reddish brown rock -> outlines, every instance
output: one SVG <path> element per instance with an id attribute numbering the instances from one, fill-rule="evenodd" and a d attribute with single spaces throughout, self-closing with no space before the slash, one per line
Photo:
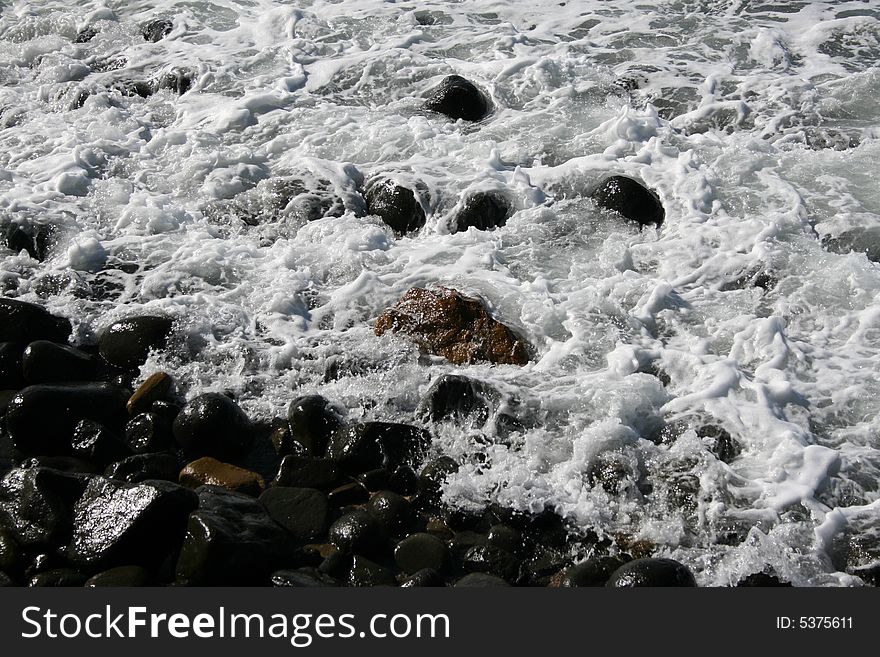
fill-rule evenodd
<path id="1" fill-rule="evenodd" d="M 428 353 L 444 357 L 456 364 L 488 361 L 493 363 L 523 365 L 529 361 L 527 344 L 516 336 L 510 328 L 492 318 L 481 301 L 475 298 L 465 296 L 451 288 L 439 287 L 433 290 L 411 288 L 395 306 L 382 313 L 377 320 L 375 327 L 376 334 L 381 335 L 389 331 L 409 335 Z"/>
<path id="2" fill-rule="evenodd" d="M 249 495 L 259 496 L 265 487 L 264 480 L 259 474 L 230 464 L 221 462 L 211 457 L 203 457 L 186 465 L 180 473 L 179 478 L 179 483 L 190 488 L 197 488 L 203 485 L 211 485 L 223 487 L 229 490 Z"/>
<path id="3" fill-rule="evenodd" d="M 136 415 L 149 410 L 153 402 L 164 399 L 170 390 L 172 385 L 172 378 L 167 373 L 161 372 L 156 372 L 145 380 L 132 395 L 127 403 L 127 409 L 130 415 Z"/>

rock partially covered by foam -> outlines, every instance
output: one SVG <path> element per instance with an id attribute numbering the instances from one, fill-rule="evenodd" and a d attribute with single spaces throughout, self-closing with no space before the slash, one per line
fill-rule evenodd
<path id="1" fill-rule="evenodd" d="M 650 190 L 634 179 L 624 176 L 614 175 L 603 180 L 590 196 L 595 203 L 600 207 L 617 212 L 626 218 L 636 222 L 643 226 L 652 224 L 661 225 L 665 217 L 665 211 L 656 193 Z"/>
<path id="2" fill-rule="evenodd" d="M 527 344 L 508 327 L 490 316 L 483 303 L 478 299 L 466 296 L 455 290 L 443 286 L 432 290 L 417 288 L 410 289 L 395 306 L 382 313 L 377 320 L 375 327 L 376 335 L 382 335 L 387 332 L 400 333 L 410 336 L 428 353 L 444 357 L 457 364 L 485 361 L 500 364 L 525 365 L 529 360 Z"/>
<path id="3" fill-rule="evenodd" d="M 454 120 L 461 119 L 469 121 L 480 121 L 490 113 L 492 108 L 488 95 L 467 79 L 457 75 L 452 75 L 447 77 L 436 87 L 431 92 L 425 104 L 426 109 L 446 115 Z"/>
<path id="4" fill-rule="evenodd" d="M 370 182 L 365 193 L 368 213 L 379 217 L 399 235 L 418 230 L 423 227 L 426 221 L 425 213 L 414 191 L 390 179 L 381 179 Z"/>
<path id="5" fill-rule="evenodd" d="M 107 363 L 121 369 L 133 369 L 141 366 L 146 360 L 151 349 L 158 349 L 164 347 L 172 328 L 172 321 L 169 317 L 151 316 L 134 316 L 111 324 L 100 337 L 99 348 L 100 355 Z"/>
<path id="6" fill-rule="evenodd" d="M 146 41 L 154 42 L 158 42 L 171 33 L 174 24 L 168 19 L 161 18 L 148 21 L 142 24 L 140 30 L 143 37 Z"/>
<path id="7" fill-rule="evenodd" d="M 490 230 L 505 225 L 513 210 L 509 201 L 505 195 L 498 191 L 492 190 L 488 191 L 480 191 L 469 194 L 464 198 L 454 217 L 451 229 L 453 233 L 462 232 L 471 227 L 481 230 Z"/>

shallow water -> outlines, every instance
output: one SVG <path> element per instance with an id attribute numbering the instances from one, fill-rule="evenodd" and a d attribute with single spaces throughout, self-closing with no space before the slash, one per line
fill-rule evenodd
<path id="1" fill-rule="evenodd" d="M 859 585 L 840 555 L 850 537 L 875 537 L 856 566 L 880 556 L 880 379 L 880 191 L 873 173 L 880 158 L 880 7 L 874 2 L 600 2 L 396 2 L 342 1 L 82 2 L 0 2 L 0 207 L 4 221 L 36 220 L 58 229 L 46 261 L 0 249 L 2 294 L 41 303 L 74 321 L 76 342 L 88 343 L 118 316 L 157 310 L 178 317 L 182 338 L 171 353 L 152 356 L 141 372 L 170 371 L 187 396 L 210 390 L 231 390 L 254 418 L 282 415 L 294 394 L 320 392 L 350 418 L 412 421 L 421 394 L 438 374 L 453 370 L 490 382 L 504 392 L 524 428 L 509 435 L 435 426 L 435 449 L 465 463 L 445 488 L 448 501 L 468 507 L 495 501 L 524 510 L 555 509 L 580 529 L 645 540 L 694 569 L 700 585 L 724 585 L 765 567 L 798 585 Z M 458 365 L 422 358 L 405 339 L 373 335 L 373 320 L 409 288 L 438 283 L 479 295 L 536 348 L 529 366 Z M 421 185 L 428 223 L 416 236 L 398 238 L 376 217 L 363 217 L 357 187 L 381 172 Z M 607 172 L 633 174 L 658 192 L 667 211 L 664 226 L 640 230 L 583 196 Z M 496 111 L 480 125 L 454 123 L 420 109 L 424 93 L 451 72 L 470 78 L 490 92 Z M 518 209 L 505 228 L 449 234 L 448 221 L 463 191 L 484 188 L 503 190 Z M 338 197 L 330 217 L 308 222 L 308 202 L 274 208 L 270 184 L 283 175 Z M 120 82 L 153 79 L 178 68 L 196 73 L 191 91 L 127 97 L 111 87 Z M 729 465 L 717 459 L 695 431 L 705 424 L 724 427 L 742 448 Z M 144 42 L 137 26 L 155 16 L 174 19 L 174 31 L 159 43 Z M 610 460 L 625 474 L 617 490 L 606 491 L 587 474 Z M 665 425 L 680 437 L 670 446 L 649 442 Z M 86 24 L 99 30 L 91 43 L 72 43 Z"/>

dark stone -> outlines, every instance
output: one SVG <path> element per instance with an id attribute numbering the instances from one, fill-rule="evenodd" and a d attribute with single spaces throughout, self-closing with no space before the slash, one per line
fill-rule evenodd
<path id="1" fill-rule="evenodd" d="M 142 567 L 138 566 L 118 566 L 97 574 L 88 579 L 83 585 L 88 588 L 97 587 L 141 587 L 151 585 L 151 577 L 149 571 Z"/>
<path id="2" fill-rule="evenodd" d="M 457 581 L 454 586 L 457 588 L 475 588 L 502 587 L 511 585 L 503 579 L 491 574 L 479 572 L 466 575 Z"/>
<path id="3" fill-rule="evenodd" d="M 328 496 L 328 500 L 331 506 L 338 508 L 353 505 L 358 505 L 362 504 L 368 500 L 370 496 L 369 492 L 363 485 L 358 482 L 351 482 L 331 490 Z"/>
<path id="4" fill-rule="evenodd" d="M 82 587 L 88 579 L 85 574 L 69 568 L 60 568 L 43 572 L 36 575 L 31 578 L 28 584 L 29 587 Z"/>
<path id="5" fill-rule="evenodd" d="M 338 463 L 330 459 L 292 455 L 287 455 L 282 461 L 273 484 L 280 486 L 307 488 L 313 488 L 323 490 L 331 489 L 341 482 L 342 478 L 339 468 Z"/>
<path id="6" fill-rule="evenodd" d="M 81 458 L 68 456 L 40 456 L 28 458 L 19 465 L 24 468 L 49 468 L 64 473 L 81 475 L 100 474 L 100 466 Z"/>
<path id="7" fill-rule="evenodd" d="M 736 587 L 792 587 L 791 582 L 784 582 L 775 575 L 762 572 L 749 574 L 736 583 Z"/>
<path id="8" fill-rule="evenodd" d="M 222 461 L 234 461 L 244 455 L 251 443 L 251 424 L 249 419 L 236 403 L 223 394 L 215 393 L 207 393 L 196 397 L 188 402 L 173 423 L 173 435 L 189 459 L 194 459 L 204 456 L 211 456 Z"/>
<path id="9" fill-rule="evenodd" d="M 173 325 L 171 318 L 154 316 L 134 316 L 113 323 L 103 333 L 99 342 L 99 353 L 107 363 L 124 370 L 138 369 L 147 359 L 150 350 L 164 348 Z"/>
<path id="10" fill-rule="evenodd" d="M 592 558 L 565 570 L 558 582 L 558 587 L 603 587 L 617 569 L 624 565 L 623 561 L 615 557 L 607 556 Z"/>
<path id="11" fill-rule="evenodd" d="M 513 554 L 519 554 L 525 549 L 524 538 L 522 532 L 515 528 L 504 524 L 496 524 L 491 526 L 487 535 L 487 544 L 493 547 L 505 550 Z"/>
<path id="12" fill-rule="evenodd" d="M 14 574 L 19 572 L 24 568 L 25 562 L 25 556 L 21 547 L 12 535 L 10 531 L 0 526 L 0 571 L 10 574 Z"/>
<path id="13" fill-rule="evenodd" d="M 419 494 L 425 493 L 429 495 L 438 495 L 448 476 L 458 471 L 459 465 L 452 458 L 445 456 L 441 456 L 427 463 L 419 474 Z"/>
<path id="14" fill-rule="evenodd" d="M 708 425 L 699 428 L 696 434 L 708 442 L 710 451 L 720 460 L 726 463 L 730 463 L 741 453 L 742 448 L 739 442 L 735 439 L 725 430 L 714 425 Z"/>
<path id="15" fill-rule="evenodd" d="M 45 261 L 49 255 L 50 250 L 55 244 L 57 240 L 57 229 L 54 225 L 44 223 L 12 222 L 6 226 L 5 238 L 6 246 L 15 253 L 25 250 L 30 257 L 41 262 Z"/>
<path id="16" fill-rule="evenodd" d="M 427 533 L 414 533 L 398 543 L 394 551 L 395 562 L 402 571 L 408 574 L 414 574 L 423 569 L 431 569 L 438 572 L 444 572 L 450 564 L 450 553 L 446 544 L 437 537 Z"/>
<path id="17" fill-rule="evenodd" d="M 413 465 L 423 459 L 431 442 L 431 435 L 425 430 L 411 425 L 383 422 L 364 422 L 336 431 L 331 437 L 327 447 L 327 455 L 338 461 L 344 472 L 354 475 L 381 467 L 392 469 L 402 464 Z"/>
<path id="18" fill-rule="evenodd" d="M 258 500 L 266 509 L 270 517 L 290 534 L 298 542 L 304 544 L 312 542 L 324 536 L 329 528 L 329 507 L 326 495 L 319 490 L 308 488 L 298 488 L 282 486 L 275 486 L 263 492 Z"/>
<path id="19" fill-rule="evenodd" d="M 486 117 L 491 111 L 491 104 L 486 94 L 471 82 L 458 75 L 450 75 L 432 90 L 425 104 L 426 109 L 443 114 L 454 120 L 463 119 L 469 121 L 479 121 Z"/>
<path id="20" fill-rule="evenodd" d="M 370 556 L 380 555 L 386 550 L 387 545 L 382 526 L 375 517 L 363 510 L 354 510 L 338 519 L 330 526 L 328 535 L 331 543 L 344 553 L 352 553 Z"/>
<path id="21" fill-rule="evenodd" d="M 154 81 L 153 87 L 156 91 L 166 89 L 182 95 L 191 89 L 194 81 L 194 74 L 190 71 L 179 69 L 174 70 L 163 74 Z"/>
<path id="22" fill-rule="evenodd" d="M 408 588 L 423 587 L 445 587 L 446 585 L 442 576 L 437 572 L 431 569 L 423 569 L 404 579 L 400 586 Z"/>
<path id="23" fill-rule="evenodd" d="M 255 497 L 260 495 L 265 489 L 264 479 L 258 474 L 252 471 L 219 461 L 210 457 L 203 457 L 186 465 L 179 474 L 179 484 L 195 489 L 205 485 L 216 486 L 235 492 Z"/>
<path id="24" fill-rule="evenodd" d="M 168 450 L 174 443 L 171 426 L 165 418 L 151 412 L 135 415 L 127 424 L 125 430 L 125 441 L 132 452 L 136 454 L 154 453 Z"/>
<path id="25" fill-rule="evenodd" d="M 615 570 L 605 585 L 613 588 L 629 587 L 697 587 L 693 575 L 687 567 L 680 563 L 671 559 L 663 558 L 642 558 L 630 562 Z"/>
<path id="26" fill-rule="evenodd" d="M 354 555 L 349 580 L 350 585 L 356 587 L 391 586 L 396 586 L 397 583 L 391 571 L 372 561 L 361 555 Z"/>
<path id="27" fill-rule="evenodd" d="M 13 469 L 0 480 L 0 526 L 4 527 L 18 544 L 26 548 L 38 546 L 55 546 L 67 542 L 72 529 L 74 504 L 85 488 L 86 480 L 83 476 L 64 473 L 47 468 Z"/>
<path id="28" fill-rule="evenodd" d="M 519 579 L 521 562 L 510 552 L 488 545 L 483 546 L 474 546 L 467 551 L 461 563 L 467 572 L 477 572 L 493 574 L 511 583 L 515 583 Z"/>
<path id="29" fill-rule="evenodd" d="M 373 181 L 367 188 L 365 194 L 368 214 L 380 217 L 384 223 L 393 229 L 396 234 L 401 235 L 420 229 L 425 225 L 426 219 L 425 212 L 412 190 L 387 179 Z"/>
<path id="30" fill-rule="evenodd" d="M 329 438 L 341 425 L 339 418 L 327 401 L 321 395 L 308 395 L 299 397 L 291 402 L 288 413 L 288 419 L 291 437 L 305 448 L 307 454 L 313 456 L 320 456 L 324 454 Z"/>
<path id="31" fill-rule="evenodd" d="M 632 178 L 614 175 L 607 178 L 591 193 L 590 197 L 600 207 L 617 212 L 626 218 L 636 222 L 642 226 L 651 224 L 662 225 L 665 215 L 665 211 L 657 195 Z"/>
<path id="32" fill-rule="evenodd" d="M 173 22 L 167 19 L 160 18 L 148 21 L 142 24 L 140 30 L 143 37 L 146 41 L 157 42 L 161 40 L 171 32 L 173 28 Z"/>
<path id="33" fill-rule="evenodd" d="M 303 587 L 307 588 L 322 587 L 330 587 L 339 586 L 339 582 L 333 578 L 318 571 L 314 568 L 304 567 L 293 570 L 280 570 L 273 573 L 270 578 L 272 586 L 277 587 Z"/>
<path id="34" fill-rule="evenodd" d="M 24 382 L 22 370 L 22 364 L 23 350 L 21 344 L 12 342 L 0 343 L 0 390 L 18 390 L 24 387 Z"/>
<path id="35" fill-rule="evenodd" d="M 169 426 L 173 426 L 173 422 L 182 410 L 180 406 L 172 402 L 161 400 L 159 400 L 152 403 L 148 410 L 153 413 L 164 419 Z"/>
<path id="36" fill-rule="evenodd" d="M 60 343 L 66 343 L 72 329 L 69 320 L 53 316 L 43 308 L 34 304 L 12 299 L 0 298 L 0 342 L 14 342 L 26 344 L 36 340 L 48 340 Z"/>
<path id="37" fill-rule="evenodd" d="M 356 479 L 368 492 L 376 492 L 380 490 L 387 489 L 391 476 L 387 469 L 379 468 L 358 475 Z"/>
<path id="38" fill-rule="evenodd" d="M 181 486 L 165 481 L 154 480 L 135 484 L 128 484 L 95 476 L 88 484 L 81 498 L 75 505 L 74 532 L 66 554 L 72 563 L 89 568 L 106 568 L 119 565 L 157 565 L 178 547 L 183 539 L 188 516 L 198 506 L 198 498 L 195 493 Z"/>
<path id="39" fill-rule="evenodd" d="M 471 227 L 485 231 L 504 226 L 513 212 L 510 202 L 503 193 L 496 191 L 482 191 L 469 194 L 462 202 L 454 218 L 451 228 L 452 234 L 465 231 Z"/>
<path id="40" fill-rule="evenodd" d="M 131 451 L 121 438 L 98 423 L 90 420 L 81 420 L 75 427 L 71 443 L 74 454 L 85 459 L 93 461 L 103 466 L 125 458 L 131 455 Z"/>
<path id="41" fill-rule="evenodd" d="M 365 508 L 368 513 L 378 520 L 385 531 L 392 536 L 405 534 L 415 519 L 415 513 L 410 502 L 403 497 L 390 491 L 382 491 L 373 496 Z"/>
<path id="42" fill-rule="evenodd" d="M 180 463 L 175 456 L 165 453 L 158 453 L 154 454 L 141 454 L 130 456 L 108 466 L 104 473 L 107 478 L 130 483 L 138 483 L 153 479 L 177 482 L 180 468 Z"/>
<path id="43" fill-rule="evenodd" d="M 401 333 L 410 337 L 427 353 L 443 357 L 456 364 L 466 364 L 483 361 L 500 364 L 526 365 L 529 361 L 529 350 L 527 344 L 516 335 L 512 329 L 491 317 L 482 300 L 466 296 L 455 290 L 440 286 L 435 289 L 411 288 L 393 307 L 386 310 L 377 318 L 373 331 L 379 336 L 388 332 Z"/>
<path id="44" fill-rule="evenodd" d="M 127 416 L 124 406 L 129 394 L 121 387 L 102 383 L 35 385 L 23 389 L 10 402 L 7 412 L 6 423 L 15 447 L 25 454 L 43 455 L 64 454 L 71 452 L 71 439 L 77 423 L 84 419 L 95 421 L 114 431 L 121 429 Z"/>
<path id="45" fill-rule="evenodd" d="M 449 420 L 459 423 L 472 422 L 479 426 L 483 426 L 489 417 L 491 400 L 497 399 L 498 393 L 488 385 L 461 375 L 444 374 L 432 383 L 420 405 L 419 413 L 427 421 L 438 422 Z"/>
<path id="46" fill-rule="evenodd" d="M 26 384 L 53 383 L 94 380 L 96 374 L 96 368 L 93 359 L 87 354 L 75 348 L 54 343 L 49 341 L 42 340 L 30 343 L 23 352 L 22 361 L 22 371 Z"/>
<path id="47" fill-rule="evenodd" d="M 164 400 L 172 388 L 173 382 L 172 378 L 166 372 L 156 372 L 147 378 L 134 392 L 127 403 L 127 410 L 132 416 L 149 411 L 154 403 L 160 401 Z"/>
<path id="48" fill-rule="evenodd" d="M 418 478 L 411 467 L 404 465 L 397 468 L 392 474 L 387 484 L 387 489 L 404 496 L 415 495 L 418 489 Z"/>
<path id="49" fill-rule="evenodd" d="M 341 581 L 348 580 L 353 561 L 352 555 L 333 548 L 330 552 L 318 567 L 318 571 Z"/>
<path id="50" fill-rule="evenodd" d="M 81 44 L 90 42 L 98 33 L 95 27 L 87 26 L 79 31 L 74 40 L 74 43 Z"/>
<path id="51" fill-rule="evenodd" d="M 265 583 L 272 572 L 279 569 L 294 547 L 292 540 L 280 526 L 271 519 L 262 504 L 250 497 L 212 486 L 199 488 L 199 508 L 191 514 L 176 569 L 178 583 L 199 586 L 222 584 L 228 586 Z"/>

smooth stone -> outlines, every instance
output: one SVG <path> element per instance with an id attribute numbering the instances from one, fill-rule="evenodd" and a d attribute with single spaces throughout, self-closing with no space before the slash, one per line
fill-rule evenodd
<path id="1" fill-rule="evenodd" d="M 686 566 L 674 560 L 666 558 L 642 558 L 630 562 L 615 570 L 605 585 L 614 588 L 631 587 L 696 587 L 694 576 Z"/>
<path id="2" fill-rule="evenodd" d="M 126 405 L 128 413 L 133 416 L 150 410 L 154 402 L 160 401 L 164 400 L 172 388 L 173 382 L 171 376 L 164 372 L 156 372 L 147 378 L 135 391 L 129 399 Z"/>
<path id="3" fill-rule="evenodd" d="M 222 461 L 234 461 L 243 456 L 252 443 L 252 427 L 248 417 L 235 402 L 225 395 L 217 393 L 206 393 L 191 399 L 183 408 L 173 423 L 173 435 L 189 459 L 194 459 L 204 456 L 210 456 Z"/>
<path id="4" fill-rule="evenodd" d="M 634 179 L 623 176 L 616 175 L 606 178 L 589 196 L 599 207 L 615 211 L 627 218 L 643 226 L 651 224 L 661 225 L 665 217 L 665 211 L 656 193 L 650 190 Z"/>
<path id="5" fill-rule="evenodd" d="M 170 449 L 174 444 L 174 438 L 172 434 L 171 425 L 162 417 L 151 412 L 138 414 L 129 420 L 125 428 L 125 441 L 133 453 L 140 454 L 161 452 Z"/>
<path id="6" fill-rule="evenodd" d="M 426 464 L 420 472 L 418 480 L 420 494 L 423 492 L 430 494 L 438 494 L 442 486 L 450 475 L 458 471 L 459 467 L 458 463 L 448 456 L 442 456 L 434 459 Z"/>
<path id="7" fill-rule="evenodd" d="M 308 567 L 304 567 L 293 570 L 280 570 L 271 574 L 270 579 L 271 585 L 275 587 L 293 587 L 300 588 L 333 587 L 340 585 L 338 581 L 331 577 L 320 572 L 313 568 Z"/>
<path id="8" fill-rule="evenodd" d="M 190 515 L 185 538 L 176 567 L 177 581 L 181 584 L 193 586 L 220 585 L 229 586 L 265 584 L 271 573 L 279 569 L 295 547 L 293 540 L 268 514 L 265 508 L 254 498 L 213 486 L 204 486 L 198 490 L 199 508 Z"/>
<path id="9" fill-rule="evenodd" d="M 127 444 L 117 435 L 98 423 L 90 420 L 82 420 L 75 426 L 71 442 L 73 453 L 77 456 L 97 463 L 104 466 L 127 457 L 131 455 L 131 451 Z"/>
<path id="10" fill-rule="evenodd" d="M 29 458 L 19 464 L 21 468 L 46 468 L 55 470 L 66 474 L 85 475 L 100 474 L 100 466 L 90 461 L 74 456 L 40 456 Z"/>
<path id="11" fill-rule="evenodd" d="M 384 468 L 380 468 L 359 474 L 356 478 L 357 482 L 361 484 L 367 491 L 372 493 L 380 490 L 387 489 L 392 475 Z"/>
<path id="12" fill-rule="evenodd" d="M 23 469 L 13 469 L 0 480 L 0 527 L 5 528 L 16 542 L 24 548 L 67 543 L 73 526 L 73 506 L 85 489 L 87 476 L 64 473 L 48 468 L 34 467 Z"/>
<path id="13" fill-rule="evenodd" d="M 9 342 L 0 343 L 0 390 L 19 390 L 25 385 L 23 375 L 22 365 L 23 355 L 23 349 L 21 343 Z"/>
<path id="14" fill-rule="evenodd" d="M 775 575 L 760 572 L 750 574 L 744 577 L 737 582 L 736 587 L 790 587 L 793 585 L 789 582 L 784 582 Z"/>
<path id="15" fill-rule="evenodd" d="M 283 458 L 274 482 L 275 485 L 325 490 L 333 488 L 343 479 L 337 462 L 330 459 L 293 455 L 288 455 Z"/>
<path id="16" fill-rule="evenodd" d="M 156 453 L 154 454 L 140 454 L 127 457 L 108 466 L 104 472 L 104 476 L 110 479 L 132 483 L 138 483 L 152 479 L 177 482 L 179 477 L 180 465 L 176 457 L 166 453 Z"/>
<path id="17" fill-rule="evenodd" d="M 491 526 L 487 535 L 487 544 L 493 547 L 505 550 L 513 554 L 519 554 L 524 550 L 525 546 L 523 534 L 519 530 L 508 525 L 500 524 L 496 524 Z"/>
<path id="18" fill-rule="evenodd" d="M 513 583 L 519 579 L 521 566 L 519 559 L 510 552 L 489 545 L 472 547 L 465 554 L 461 564 L 467 572 L 486 572 L 500 577 L 506 581 Z"/>
<path id="19" fill-rule="evenodd" d="M 349 585 L 356 587 L 391 586 L 396 586 L 397 582 L 391 571 L 372 561 L 361 555 L 354 555 L 349 578 Z"/>
<path id="20" fill-rule="evenodd" d="M 31 342 L 25 349 L 22 356 L 22 371 L 25 382 L 29 385 L 44 383 L 56 383 L 94 380 L 97 373 L 95 363 L 91 356 L 75 348 L 44 340 Z"/>
<path id="21" fill-rule="evenodd" d="M 450 75 L 431 91 L 425 105 L 426 109 L 443 114 L 454 120 L 463 119 L 469 121 L 479 121 L 486 117 L 491 111 L 492 107 L 487 95 L 471 82 L 458 75 Z"/>
<path id="22" fill-rule="evenodd" d="M 179 405 L 173 402 L 163 400 L 153 401 L 148 410 L 148 411 L 157 415 L 165 420 L 169 426 L 173 426 L 174 421 L 182 409 Z"/>
<path id="23" fill-rule="evenodd" d="M 358 482 L 351 482 L 331 490 L 328 495 L 328 500 L 331 506 L 338 508 L 354 505 L 359 505 L 368 501 L 370 497 L 369 491 L 363 485 Z"/>
<path id="24" fill-rule="evenodd" d="M 625 563 L 616 557 L 606 556 L 592 558 L 563 571 L 562 575 L 558 582 L 558 587 L 604 587 L 613 573 Z"/>
<path id="25" fill-rule="evenodd" d="M 151 350 L 164 348 L 173 326 L 172 318 L 157 316 L 134 316 L 113 323 L 102 334 L 99 343 L 99 353 L 104 360 L 111 365 L 124 370 L 136 369 L 145 363 Z"/>
<path id="26" fill-rule="evenodd" d="M 330 438 L 327 448 L 327 456 L 336 460 L 344 472 L 354 475 L 381 467 L 394 468 L 403 464 L 412 465 L 423 459 L 431 442 L 431 436 L 426 430 L 406 424 L 383 422 L 363 422 L 336 431 Z"/>
<path id="27" fill-rule="evenodd" d="M 152 579 L 149 572 L 145 568 L 138 566 L 119 566 L 96 574 L 83 583 L 86 588 L 107 587 L 138 587 L 149 586 Z"/>
<path id="28" fill-rule="evenodd" d="M 34 588 L 41 587 L 82 587 L 87 580 L 87 575 L 69 568 L 59 568 L 40 573 L 32 577 L 28 582 L 28 586 Z"/>
<path id="29" fill-rule="evenodd" d="M 101 383 L 34 385 L 23 389 L 11 401 L 7 410 L 6 425 L 16 448 L 25 454 L 42 455 L 65 454 L 71 451 L 70 441 L 77 423 L 84 419 L 92 420 L 113 430 L 121 429 L 126 419 L 125 402 L 128 396 L 125 390 L 117 386 Z"/>
<path id="30" fill-rule="evenodd" d="M 326 535 L 330 522 L 329 507 L 326 495 L 319 490 L 308 488 L 298 488 L 282 486 L 276 486 L 265 490 L 258 499 L 273 520 L 286 530 L 294 539 L 303 544 L 312 542 Z"/>
<path id="31" fill-rule="evenodd" d="M 38 340 L 47 340 L 60 343 L 66 343 L 72 329 L 69 319 L 54 316 L 40 306 L 14 299 L 0 298 L 0 342 L 14 342 L 26 344 Z"/>
<path id="32" fill-rule="evenodd" d="M 123 565 L 139 565 L 146 566 L 159 564 L 182 543 L 188 516 L 198 505 L 198 497 L 194 492 L 171 482 L 154 480 L 133 485 L 96 476 L 88 484 L 82 496 L 75 505 L 73 535 L 67 550 L 68 559 L 74 564 L 94 569 Z"/>
<path id="33" fill-rule="evenodd" d="M 392 474 L 387 484 L 386 488 L 391 491 L 399 494 L 405 496 L 415 495 L 418 490 L 418 477 L 410 466 L 404 465 L 397 468 Z"/>
<path id="34" fill-rule="evenodd" d="M 425 213 L 414 192 L 410 189 L 398 184 L 392 180 L 385 179 L 372 182 L 367 188 L 365 192 L 368 214 L 377 216 L 399 236 L 420 229 L 425 225 L 426 219 Z"/>
<path id="35" fill-rule="evenodd" d="M 499 396 L 495 390 L 486 384 L 461 375 L 443 374 L 432 383 L 421 402 L 418 413 L 427 421 L 435 422 L 452 421 L 459 423 L 472 423 L 479 426 L 484 425 L 489 417 L 491 405 Z"/>
<path id="36" fill-rule="evenodd" d="M 400 587 L 404 588 L 429 587 L 445 587 L 446 584 L 443 578 L 438 572 L 431 569 L 422 569 L 401 581 Z"/>
<path id="37" fill-rule="evenodd" d="M 146 41 L 153 42 L 158 42 L 171 33 L 173 26 L 172 21 L 162 18 L 158 18 L 146 22 L 142 24 L 140 30 L 143 37 Z"/>
<path id="38" fill-rule="evenodd" d="M 466 575 L 457 581 L 454 586 L 457 588 L 477 588 L 500 587 L 511 586 L 508 582 L 494 575 L 480 572 Z"/>
<path id="39" fill-rule="evenodd" d="M 230 464 L 221 462 L 211 457 L 204 457 L 187 464 L 181 471 L 179 477 L 179 483 L 184 486 L 195 489 L 203 485 L 217 486 L 232 491 L 252 496 L 259 496 L 265 488 L 264 480 L 259 474 Z"/>
<path id="40" fill-rule="evenodd" d="M 415 513 L 410 502 L 405 498 L 391 491 L 383 491 L 374 495 L 364 509 L 377 520 L 388 534 L 393 536 L 402 534 L 413 524 L 415 517 Z"/>
<path id="41" fill-rule="evenodd" d="M 338 519 L 330 526 L 328 534 L 330 542 L 342 552 L 375 556 L 384 552 L 387 547 L 385 536 L 381 525 L 377 519 L 365 511 L 361 510 L 354 510 Z"/>
<path id="42" fill-rule="evenodd" d="M 330 437 L 341 425 L 339 418 L 326 399 L 319 395 L 309 395 L 296 398 L 291 402 L 288 412 L 288 420 L 291 438 L 304 447 L 308 455 L 315 456 L 323 455 Z"/>
<path id="43" fill-rule="evenodd" d="M 434 535 L 426 533 L 416 533 L 409 536 L 396 545 L 394 552 L 395 562 L 402 571 L 408 574 L 414 574 L 424 569 L 431 569 L 438 572 L 444 572 L 450 563 L 450 553 L 446 544 Z"/>
<path id="44" fill-rule="evenodd" d="M 472 227 L 478 230 L 487 231 L 506 225 L 507 221 L 513 213 L 513 209 L 509 200 L 502 192 L 492 190 L 469 193 L 462 201 L 459 208 L 455 214 L 451 228 L 452 233 L 464 232 Z"/>
<path id="45" fill-rule="evenodd" d="M 470 530 L 464 530 L 456 533 L 449 542 L 450 549 L 454 558 L 457 563 L 462 563 L 470 550 L 475 547 L 484 547 L 488 544 L 486 535 Z"/>
<path id="46" fill-rule="evenodd" d="M 318 567 L 318 571 L 341 581 L 346 581 L 349 576 L 353 562 L 353 558 L 351 554 L 343 552 L 331 546 L 333 551 L 326 555 L 322 562 Z"/>

